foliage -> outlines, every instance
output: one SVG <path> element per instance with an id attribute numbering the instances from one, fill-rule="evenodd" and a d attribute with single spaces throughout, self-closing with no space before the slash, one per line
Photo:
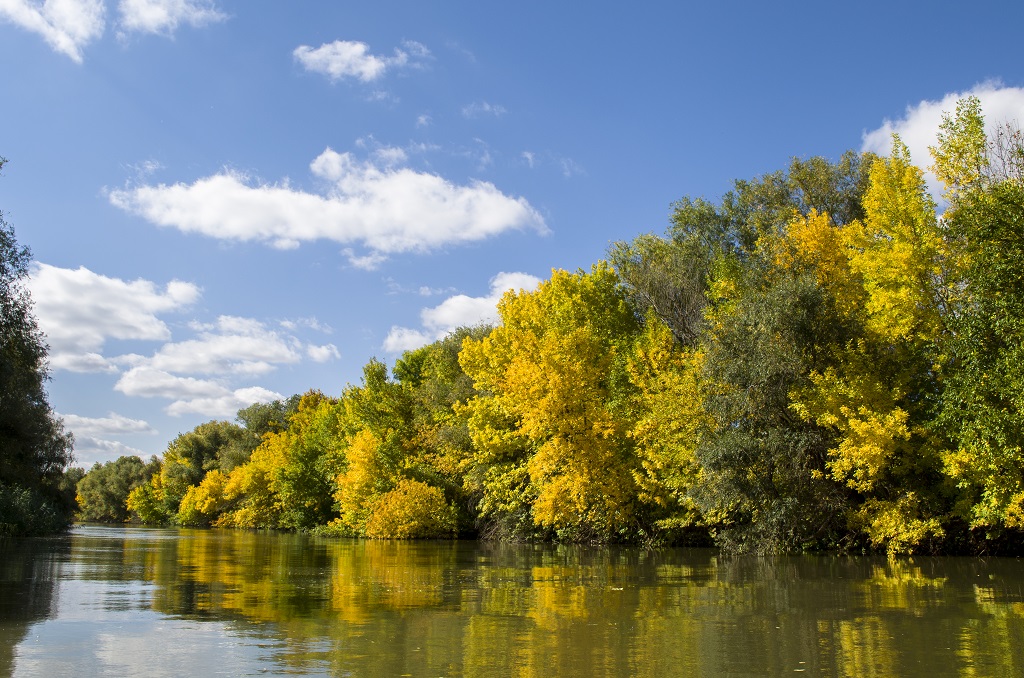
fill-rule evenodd
<path id="1" fill-rule="evenodd" d="M 179 435 L 170 442 L 164 454 L 161 472 L 162 495 L 165 511 L 170 517 L 177 513 L 181 502 L 190 486 L 198 485 L 208 471 L 216 469 L 228 471 L 235 467 L 239 458 L 249 456 L 244 452 L 254 442 L 249 432 L 237 425 L 226 421 L 210 421 L 197 426 L 191 431 Z"/>
<path id="2" fill-rule="evenodd" d="M 362 382 L 333 399 L 317 392 L 239 411 L 238 425 L 211 421 L 171 442 L 159 473 L 130 492 L 127 507 L 146 522 L 316 530 L 324 534 L 405 539 L 475 534 L 498 539 L 692 544 L 708 537 L 727 550 L 769 553 L 823 549 L 886 550 L 889 554 L 987 548 L 1013 543 L 1024 530 L 1024 190 L 1024 136 L 1007 125 L 988 138 L 977 99 L 966 99 L 945 119 L 933 154 L 935 174 L 947 185 L 942 214 L 898 136 L 888 157 L 847 153 L 838 161 L 794 160 L 787 169 L 735 184 L 718 203 L 688 197 L 677 202 L 665 236 L 647 235 L 610 247 L 609 261 L 579 272 L 556 271 L 534 291 L 508 291 L 498 304 L 498 326 L 466 328 L 399 357 L 392 370 L 374 358 L 364 367 Z M 83 495 L 85 508 L 104 503 Z"/>
<path id="3" fill-rule="evenodd" d="M 965 296 L 952 320 L 954 333 L 948 345 L 952 365 L 943 397 L 940 424 L 955 445 L 945 457 L 946 472 L 966 491 L 960 513 L 976 526 L 988 528 L 1024 528 L 1024 277 L 1024 184 L 1005 180 L 982 192 L 966 196 L 951 209 L 950 226 L 965 248 Z"/>
<path id="4" fill-rule="evenodd" d="M 155 470 L 155 466 L 148 466 L 136 456 L 123 456 L 114 461 L 94 465 L 78 483 L 77 488 L 80 519 L 85 521 L 122 523 L 128 521 L 130 516 L 126 503 L 130 493 L 138 487 L 148 484 Z"/>
<path id="5" fill-rule="evenodd" d="M 630 344 L 640 329 L 633 308 L 626 302 L 613 269 L 600 263 L 590 273 L 557 271 L 534 292 L 508 292 L 497 305 L 502 324 L 481 340 L 466 339 L 460 358 L 464 370 L 474 379 L 477 389 L 491 394 L 469 402 L 472 409 L 481 408 L 480 401 L 488 397 L 514 422 L 514 432 L 531 447 L 524 464 L 531 485 L 533 522 L 540 527 L 554 530 L 567 539 L 608 540 L 631 527 L 636 517 L 635 458 L 627 433 L 629 426 L 617 402 L 626 383 L 624 361 Z M 486 424 L 474 439 L 482 448 L 476 464 L 489 466 L 496 455 L 501 455 L 508 435 L 488 436 Z M 513 477 L 490 483 L 486 488 L 515 490 L 522 475 L 522 465 L 508 469 Z M 488 503 L 508 503 L 508 497 L 487 498 Z M 476 469 L 476 475 L 486 475 L 488 469 Z M 480 420 L 470 417 L 470 427 Z"/>
<path id="6" fill-rule="evenodd" d="M 229 477 L 218 469 L 208 472 L 199 485 L 189 487 L 181 503 L 177 517 L 178 525 L 200 527 L 206 526 L 215 520 L 223 510 L 225 502 L 225 486 Z"/>
<path id="7" fill-rule="evenodd" d="M 18 245 L 14 231 L 0 212 L 0 483 L 4 486 L 12 516 L 21 514 L 19 507 L 40 506 L 60 517 L 46 521 L 34 521 L 27 515 L 9 522 L 8 526 L 23 525 L 37 533 L 45 523 L 55 529 L 67 524 L 70 514 L 57 488 L 64 470 L 72 460 L 72 438 L 50 407 L 44 387 L 48 374 L 46 365 L 47 347 L 32 312 L 30 295 L 25 285 L 31 256 L 29 249 Z M 7 527 L 10 532 L 17 532 L 17 527 Z M 0 169 L 7 162 L 0 157 Z"/>
<path id="8" fill-rule="evenodd" d="M 457 519 L 455 511 L 446 501 L 443 493 L 440 489 L 412 479 L 401 479 L 394 488 L 381 496 L 366 524 L 365 535 L 372 538 L 394 538 L 403 539 L 442 538 L 454 536 L 457 530 Z"/>

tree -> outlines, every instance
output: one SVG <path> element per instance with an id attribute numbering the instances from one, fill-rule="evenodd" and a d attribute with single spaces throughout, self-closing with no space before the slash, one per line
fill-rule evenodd
<path id="1" fill-rule="evenodd" d="M 59 498 L 61 477 L 72 458 L 73 439 L 50 408 L 44 386 L 48 376 L 46 361 L 47 347 L 31 308 L 31 299 L 25 284 L 31 255 L 29 249 L 18 245 L 14 231 L 0 212 L 0 504 L 5 510 L 0 512 L 0 533 L 32 533 L 53 531 L 65 527 L 70 517 Z M 0 169 L 7 162 L 0 157 Z"/>
<path id="2" fill-rule="evenodd" d="M 534 292 L 508 292 L 497 305 L 502 324 L 481 340 L 466 339 L 459 361 L 482 395 L 469 401 L 471 430 L 479 450 L 475 475 L 487 479 L 482 492 L 503 494 L 484 499 L 489 506 L 507 505 L 515 496 L 523 496 L 524 467 L 529 479 L 526 495 L 532 497 L 532 516 L 535 526 L 556 532 L 564 540 L 615 541 L 634 527 L 637 517 L 635 472 L 636 460 L 628 435 L 628 412 L 619 405 L 628 386 L 624 360 L 640 328 L 634 308 L 627 302 L 614 271 L 604 262 L 587 273 L 557 271 Z M 512 424 L 512 431 L 493 431 L 494 414 Z M 496 477 L 490 473 L 496 462 L 505 471 Z M 513 463 L 507 466 L 502 458 L 512 451 Z"/>
<path id="3" fill-rule="evenodd" d="M 179 435 L 170 442 L 164 455 L 161 473 L 162 498 L 166 515 L 172 516 L 178 512 L 179 506 L 189 487 L 199 485 L 208 471 L 219 469 L 229 472 L 236 466 L 239 458 L 247 458 L 255 438 L 245 429 L 228 421 L 210 421 L 198 425 L 191 431 Z"/>
<path id="4" fill-rule="evenodd" d="M 986 136 L 979 102 L 971 97 L 959 103 L 955 115 L 945 116 L 937 147 L 932 149 L 936 173 L 944 182 L 951 202 L 944 216 L 960 275 L 953 282 L 959 293 L 949 317 L 949 331 L 943 347 L 947 357 L 945 387 L 941 397 L 938 427 L 952 443 L 944 456 L 945 470 L 963 492 L 957 512 L 971 525 L 995 533 L 1005 528 L 1024 529 L 1024 306 L 1024 141 L 1017 130 L 1003 127 L 991 141 Z"/>
<path id="5" fill-rule="evenodd" d="M 148 485 L 152 475 L 156 469 L 155 465 L 148 466 L 136 456 L 123 456 L 114 461 L 94 465 L 79 482 L 77 488 L 80 517 L 83 521 L 124 523 L 131 517 L 127 502 L 132 491 L 141 486 Z"/>

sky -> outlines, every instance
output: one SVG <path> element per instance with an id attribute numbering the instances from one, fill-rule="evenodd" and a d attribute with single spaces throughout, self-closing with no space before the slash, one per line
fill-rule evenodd
<path id="1" fill-rule="evenodd" d="M 1024 62 L 1019 51 L 1024 2 L 588 2 L 277 2 L 250 0 L 0 0 L 0 155 L 8 160 L 0 180 L 0 210 L 33 255 L 30 287 L 36 316 L 49 344 L 49 402 L 76 437 L 76 463 L 86 467 L 127 454 L 160 455 L 173 437 L 211 419 L 233 420 L 238 408 L 316 389 L 333 396 L 360 382 L 363 367 L 373 356 L 387 363 L 461 325 L 496 321 L 495 304 L 505 289 L 532 289 L 555 269 L 590 269 L 615 242 L 666 230 L 673 203 L 685 196 L 718 199 L 734 182 L 786 167 L 793 157 L 839 157 L 846 149 L 886 152 L 898 132 L 922 166 L 943 112 L 968 93 L 979 95 L 988 122 L 1024 121 Z"/>

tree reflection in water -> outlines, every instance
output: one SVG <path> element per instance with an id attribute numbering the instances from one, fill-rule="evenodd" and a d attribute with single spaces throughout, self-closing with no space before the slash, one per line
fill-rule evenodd
<path id="1" fill-rule="evenodd" d="M 1016 560 L 840 558 L 836 557 L 724 558 L 709 550 L 656 550 L 439 542 L 329 540 L 290 534 L 235 531 L 99 529 L 86 528 L 67 539 L 4 551 L 3 626 L 8 649 L 23 641 L 28 626 L 51 615 L 55 567 L 65 581 L 138 584 L 143 611 L 102 601 L 107 614 L 123 615 L 125 623 L 141 613 L 187 622 L 195 629 L 224 625 L 223 637 L 209 651 L 233 643 L 253 643 L 261 652 L 243 656 L 235 673 L 267 671 L 322 675 L 434 675 L 477 676 L 771 674 L 804 671 L 822 675 L 921 675 L 971 671 L 988 676 L 1024 673 L 1024 570 Z M 11 654 L 0 656 L 10 668 Z"/>

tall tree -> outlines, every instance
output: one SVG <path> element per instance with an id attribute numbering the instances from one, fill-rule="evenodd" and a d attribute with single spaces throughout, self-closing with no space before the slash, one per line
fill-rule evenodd
<path id="1" fill-rule="evenodd" d="M 628 382 L 625 367 L 626 356 L 640 328 L 634 308 L 628 304 L 613 270 L 603 262 L 588 273 L 557 271 L 534 292 L 508 292 L 497 305 L 502 324 L 481 340 L 466 339 L 459 361 L 484 395 L 470 400 L 470 425 L 478 451 L 477 464 L 485 467 L 476 472 L 486 480 L 482 492 L 492 495 L 484 505 L 499 507 L 524 496 L 531 497 L 533 523 L 568 540 L 615 540 L 635 527 L 637 518 L 635 469 L 637 461 L 627 434 L 631 424 L 623 404 Z M 493 425 L 503 418 L 514 430 L 497 433 Z M 498 467 L 504 471 L 495 477 L 487 471 Z M 511 451 L 515 460 L 507 466 L 505 456 Z"/>
<path id="2" fill-rule="evenodd" d="M 975 97 L 959 102 L 955 114 L 944 116 L 939 142 L 932 150 L 935 174 L 944 182 L 950 202 L 943 219 L 954 249 L 953 258 L 959 266 L 959 277 L 952 282 L 957 292 L 949 319 L 948 339 L 942 346 L 947 357 L 939 423 L 951 444 L 944 458 L 946 471 L 963 492 L 958 512 L 973 526 L 995 533 L 1005 528 L 1024 529 L 1024 308 L 1024 141 L 1018 128 L 1001 126 L 991 140 L 986 134 L 980 104 Z"/>
<path id="3" fill-rule="evenodd" d="M 66 524 L 69 517 L 59 499 L 59 483 L 64 470 L 72 459 L 72 438 L 50 408 L 44 386 L 48 374 L 46 361 L 47 347 L 31 308 L 31 298 L 25 285 L 31 256 L 29 248 L 17 245 L 14 230 L 0 214 L 0 510 L 0 533 L 24 533 L 56 530 Z M 7 162 L 0 157 L 0 169 Z"/>

